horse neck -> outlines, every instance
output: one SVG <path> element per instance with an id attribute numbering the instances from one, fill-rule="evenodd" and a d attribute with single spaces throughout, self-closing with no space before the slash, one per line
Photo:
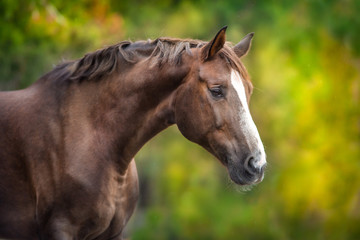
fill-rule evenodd
<path id="1" fill-rule="evenodd" d="M 81 115 L 82 120 L 77 121 L 79 126 L 87 122 L 87 131 L 91 133 L 96 140 L 105 143 L 107 150 L 120 157 L 121 168 L 126 168 L 128 164 L 140 148 L 150 139 L 158 133 L 174 123 L 174 114 L 172 104 L 175 97 L 177 88 L 181 85 L 182 81 L 188 72 L 188 68 L 173 66 L 160 68 L 156 67 L 150 68 L 146 62 L 141 62 L 131 67 L 133 68 L 125 73 L 117 73 L 107 79 L 87 83 L 75 90 L 76 93 L 72 99 L 70 106 L 69 114 L 73 113 L 75 119 Z"/>

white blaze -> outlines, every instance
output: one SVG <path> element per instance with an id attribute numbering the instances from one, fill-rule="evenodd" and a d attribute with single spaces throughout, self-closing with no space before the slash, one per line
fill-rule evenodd
<path id="1" fill-rule="evenodd" d="M 266 162 L 266 157 L 263 144 L 260 137 L 256 126 L 251 116 L 247 102 L 246 94 L 242 79 L 238 72 L 232 69 L 231 74 L 231 83 L 236 91 L 242 105 L 238 111 L 239 116 L 240 120 L 240 126 L 245 136 L 245 140 L 246 140 L 249 146 L 258 145 L 254 148 L 257 149 L 261 152 L 261 160 L 255 163 L 258 168 L 262 167 Z"/>

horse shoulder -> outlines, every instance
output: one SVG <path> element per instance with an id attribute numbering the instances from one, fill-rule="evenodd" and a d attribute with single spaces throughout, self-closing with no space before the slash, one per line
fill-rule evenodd
<path id="1" fill-rule="evenodd" d="M 21 134 L 21 123 L 26 121 L 27 102 L 22 102 L 22 96 L 25 91 L 2 92 L 0 94 L 0 182 L 0 237 L 6 237 L 25 238 L 30 239 L 34 236 L 36 236 L 34 216 L 35 212 L 35 206 L 34 193 L 29 176 L 28 167 L 26 163 L 26 157 L 24 153 L 23 142 Z M 17 226 L 15 231 L 14 226 Z"/>

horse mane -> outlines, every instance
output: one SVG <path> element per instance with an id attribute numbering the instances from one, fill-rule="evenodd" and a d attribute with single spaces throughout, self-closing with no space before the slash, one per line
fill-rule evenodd
<path id="1" fill-rule="evenodd" d="M 67 79 L 72 81 L 97 80 L 114 72 L 121 61 L 130 64 L 135 64 L 140 61 L 144 60 L 148 60 L 152 66 L 158 65 L 160 67 L 166 64 L 171 64 L 176 65 L 181 64 L 181 56 L 183 52 L 190 55 L 192 54 L 190 48 L 200 48 L 208 43 L 200 40 L 168 38 L 159 38 L 155 40 L 130 42 L 132 41 L 124 41 L 114 45 L 87 54 L 78 60 L 65 62 L 56 66 L 52 71 L 45 75 L 50 78 L 63 79 Z M 231 67 L 239 71 L 245 79 L 249 79 L 248 73 L 238 57 L 232 49 L 231 43 L 227 42 L 219 53 L 220 57 L 224 59 Z"/>

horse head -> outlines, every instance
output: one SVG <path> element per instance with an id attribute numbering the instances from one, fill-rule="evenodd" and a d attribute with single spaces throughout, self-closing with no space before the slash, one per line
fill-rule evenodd
<path id="1" fill-rule="evenodd" d="M 266 164 L 266 158 L 264 148 L 257 129 L 251 116 L 248 105 L 252 91 L 252 85 L 246 71 L 239 58 L 245 56 L 250 49 L 253 33 L 249 34 L 235 46 L 231 47 L 225 43 L 225 36 L 226 26 L 217 33 L 212 41 L 199 48 L 193 48 L 191 56 L 183 61 L 192 61 L 190 65 L 190 71 L 179 88 L 174 102 L 175 116 L 175 121 L 181 133 L 188 139 L 202 146 L 217 158 L 227 167 L 230 178 L 237 184 L 248 185 L 262 181 Z"/>

